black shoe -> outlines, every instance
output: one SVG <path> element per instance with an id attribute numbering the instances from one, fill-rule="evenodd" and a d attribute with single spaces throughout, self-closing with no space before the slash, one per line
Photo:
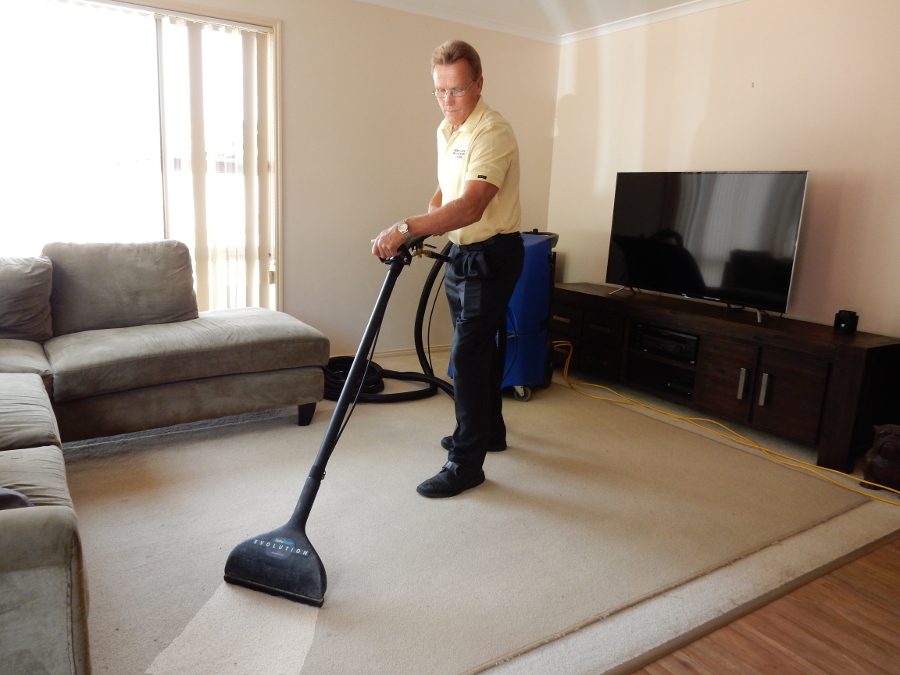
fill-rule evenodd
<path id="1" fill-rule="evenodd" d="M 489 442 L 487 448 L 487 452 L 501 452 L 508 448 L 505 439 L 501 441 L 496 443 Z M 448 451 L 452 451 L 454 447 L 454 441 L 452 436 L 448 436 L 441 439 L 441 446 Z"/>
<path id="2" fill-rule="evenodd" d="M 466 490 L 477 486 L 484 482 L 485 478 L 483 470 L 479 469 L 469 469 L 459 465 L 454 462 L 448 461 L 438 474 L 420 484 L 417 488 L 417 493 L 430 498 L 443 498 L 455 496 Z"/>

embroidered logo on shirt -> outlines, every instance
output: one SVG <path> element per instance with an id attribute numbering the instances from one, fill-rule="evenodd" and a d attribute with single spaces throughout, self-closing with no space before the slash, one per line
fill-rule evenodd
<path id="1" fill-rule="evenodd" d="M 452 153 L 455 158 L 461 159 L 465 156 L 466 152 L 466 149 L 462 148 L 455 148 Z"/>
<path id="2" fill-rule="evenodd" d="M 487 180 L 487 176 L 485 175 L 478 175 L 477 178 L 480 179 Z"/>

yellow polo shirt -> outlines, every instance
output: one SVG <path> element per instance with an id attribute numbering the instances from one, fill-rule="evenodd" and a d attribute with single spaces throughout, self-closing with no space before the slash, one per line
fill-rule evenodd
<path id="1" fill-rule="evenodd" d="M 451 125 L 445 119 L 439 127 L 437 134 L 438 156 L 438 178 L 444 204 L 460 197 L 467 180 L 483 180 L 500 188 L 487 207 L 480 221 L 448 233 L 450 240 L 457 244 L 469 244 L 485 240 L 496 234 L 518 232 L 521 224 L 521 212 L 519 198 L 519 186 L 520 176 L 518 146 L 511 126 L 500 114 L 489 108 L 482 97 L 470 115 L 456 132 L 451 132 Z"/>

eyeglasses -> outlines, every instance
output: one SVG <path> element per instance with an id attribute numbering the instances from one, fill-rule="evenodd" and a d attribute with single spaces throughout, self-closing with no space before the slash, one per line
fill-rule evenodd
<path id="1" fill-rule="evenodd" d="M 436 89 L 432 91 L 432 95 L 439 99 L 445 99 L 448 95 L 454 98 L 459 98 L 465 95 L 474 83 L 477 80 L 473 80 L 465 89 L 451 89 L 453 90 Z"/>

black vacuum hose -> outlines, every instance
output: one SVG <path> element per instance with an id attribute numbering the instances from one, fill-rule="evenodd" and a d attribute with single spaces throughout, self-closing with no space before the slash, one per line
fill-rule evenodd
<path id="1" fill-rule="evenodd" d="M 435 395 L 439 388 L 452 398 L 454 396 L 453 385 L 442 379 L 436 377 L 426 355 L 422 335 L 424 324 L 424 318 L 433 287 L 444 263 L 442 259 L 436 258 L 424 284 L 417 309 L 414 326 L 415 348 L 423 373 L 385 370 L 372 360 L 368 361 L 362 381 L 358 402 L 379 403 L 419 400 Z M 331 357 L 324 370 L 325 380 L 325 398 L 329 400 L 338 400 L 353 360 L 350 356 Z M 388 394 L 383 394 L 385 378 L 426 383 L 426 388 Z M 441 253 L 444 257 L 448 254 L 452 243 L 448 242 Z"/>

